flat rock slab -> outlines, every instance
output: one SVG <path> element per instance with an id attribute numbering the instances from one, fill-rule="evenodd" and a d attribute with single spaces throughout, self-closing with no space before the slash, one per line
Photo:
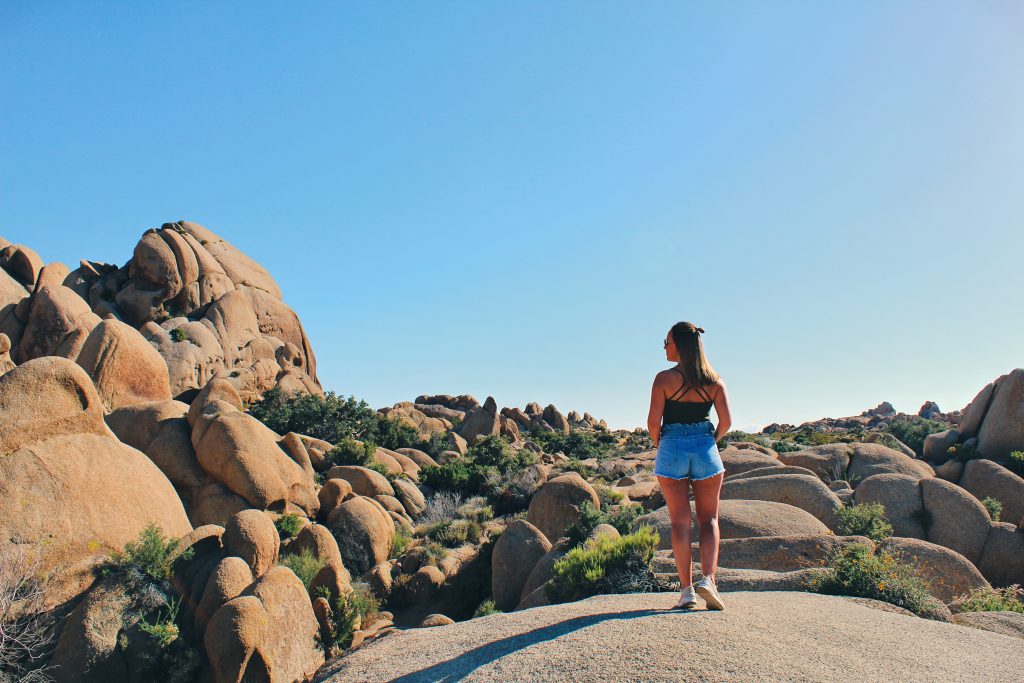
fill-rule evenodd
<path id="1" fill-rule="evenodd" d="M 729 609 L 723 612 L 667 611 L 677 598 L 675 593 L 600 596 L 583 601 L 489 616 L 440 627 L 395 632 L 325 664 L 314 680 L 318 682 L 383 681 L 414 683 L 433 681 L 681 681 L 813 681 L 886 680 L 942 681 L 957 680 L 1019 681 L 1024 665 L 1024 654 L 1018 638 L 890 612 L 853 599 L 796 592 L 733 592 L 723 595 Z"/>

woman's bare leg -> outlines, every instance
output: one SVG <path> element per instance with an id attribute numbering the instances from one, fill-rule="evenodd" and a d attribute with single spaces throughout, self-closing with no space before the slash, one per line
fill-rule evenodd
<path id="1" fill-rule="evenodd" d="M 702 574 L 716 582 L 718 563 L 720 536 L 718 521 L 720 493 L 724 477 L 724 473 L 707 479 L 690 482 L 694 490 L 695 504 L 695 510 L 699 526 L 699 543 Z M 689 509 L 686 516 L 689 517 Z"/>
<path id="2" fill-rule="evenodd" d="M 692 519 L 689 498 L 689 480 L 677 480 L 659 476 L 658 479 L 667 504 L 671 523 L 671 538 L 675 562 L 680 581 L 681 590 L 692 585 L 691 528 Z"/>

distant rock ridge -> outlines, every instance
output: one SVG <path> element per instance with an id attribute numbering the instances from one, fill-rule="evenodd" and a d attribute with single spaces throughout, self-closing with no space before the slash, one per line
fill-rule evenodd
<path id="1" fill-rule="evenodd" d="M 772 423 L 763 428 L 760 433 L 771 434 L 809 429 L 823 432 L 854 429 L 878 429 L 883 428 L 895 422 L 900 422 L 919 417 L 955 425 L 959 420 L 963 411 L 955 411 L 948 413 L 943 413 L 934 401 L 926 401 L 915 415 L 898 412 L 889 401 L 884 401 L 874 408 L 868 409 L 856 416 L 834 418 L 828 417 L 795 425 L 787 423 Z"/>

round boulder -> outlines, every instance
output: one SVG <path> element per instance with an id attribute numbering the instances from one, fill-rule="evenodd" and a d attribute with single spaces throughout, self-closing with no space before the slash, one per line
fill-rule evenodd
<path id="1" fill-rule="evenodd" d="M 514 520 L 505 530 L 494 545 L 492 557 L 492 597 L 499 610 L 509 611 L 517 607 L 524 586 L 538 560 L 551 550 L 551 544 L 540 529 L 525 520 Z"/>
<path id="2" fill-rule="evenodd" d="M 395 527 L 393 522 L 376 502 L 366 497 L 357 496 L 339 505 L 328 517 L 326 524 L 336 539 L 345 566 L 350 568 L 356 575 L 361 575 L 387 559 L 395 533 Z"/>
<path id="3" fill-rule="evenodd" d="M 596 507 L 600 508 L 600 500 L 593 487 L 577 473 L 573 472 L 555 477 L 544 484 L 534 495 L 530 502 L 527 514 L 527 521 L 541 531 L 548 540 L 556 540 L 562 537 L 568 529 L 579 520 L 579 507 L 585 501 L 589 501 Z"/>
<path id="4" fill-rule="evenodd" d="M 128 406 L 155 401 L 168 401 L 172 398 L 167 365 L 155 348 L 134 328 L 118 320 L 108 319 L 101 322 L 92 329 L 78 354 L 77 363 L 90 375 L 107 410 L 112 411 Z"/>
<path id="5" fill-rule="evenodd" d="M 395 492 L 388 479 L 378 472 L 361 466 L 334 466 L 325 474 L 326 480 L 337 479 L 342 479 L 349 482 L 353 491 L 361 496 L 372 497 L 378 495 L 385 495 L 394 496 Z"/>
<path id="6" fill-rule="evenodd" d="M 988 582 L 974 565 L 960 554 L 948 548 L 932 543 L 917 539 L 893 537 L 885 540 L 880 547 L 887 550 L 899 560 L 912 566 L 915 573 L 929 584 L 929 592 L 944 603 L 948 603 L 974 589 L 990 587 Z"/>
<path id="7" fill-rule="evenodd" d="M 871 476 L 863 480 L 858 486 L 855 493 L 855 500 L 857 504 L 879 503 L 885 508 L 885 516 L 893 528 L 894 536 L 924 540 L 926 533 L 924 526 L 924 507 L 917 477 L 899 474 L 886 473 Z"/>
<path id="8" fill-rule="evenodd" d="M 279 533 L 269 515 L 259 510 L 249 509 L 235 514 L 226 524 L 222 540 L 225 554 L 240 557 L 249 565 L 255 578 L 261 576 L 277 563 L 280 543 Z"/>
<path id="9" fill-rule="evenodd" d="M 930 517 L 927 540 L 955 550 L 972 562 L 978 563 L 988 535 L 991 522 L 988 512 L 977 499 L 965 490 L 956 485 L 938 478 L 929 478 L 920 480 L 923 504 Z"/>

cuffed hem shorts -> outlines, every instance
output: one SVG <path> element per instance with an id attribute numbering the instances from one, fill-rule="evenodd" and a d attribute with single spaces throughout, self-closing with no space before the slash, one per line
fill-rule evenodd
<path id="1" fill-rule="evenodd" d="M 654 475 L 679 480 L 687 479 L 697 481 L 710 478 L 722 473 L 725 469 L 714 438 L 714 428 L 710 421 L 707 420 L 695 423 L 673 423 L 662 426 L 658 449 L 655 462 Z"/>

